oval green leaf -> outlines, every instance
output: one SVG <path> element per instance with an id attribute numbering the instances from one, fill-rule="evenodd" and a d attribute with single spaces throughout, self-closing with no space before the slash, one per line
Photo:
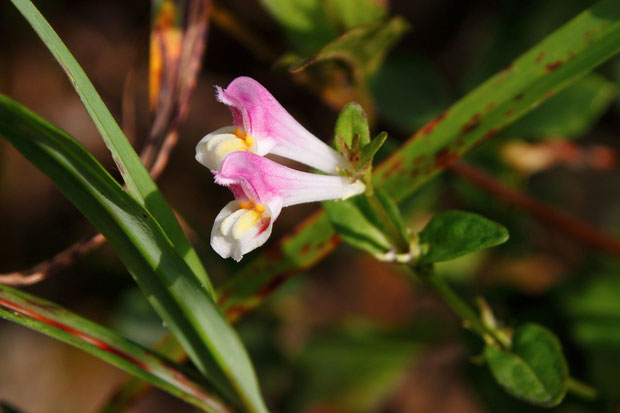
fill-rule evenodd
<path id="1" fill-rule="evenodd" d="M 423 264 L 451 260 L 478 250 L 498 245 L 506 241 L 509 236 L 508 231 L 501 225 L 479 215 L 461 211 L 448 211 L 437 214 L 422 231 L 419 236 L 421 245 L 424 253 L 419 262 Z"/>
<path id="2" fill-rule="evenodd" d="M 547 329 L 537 324 L 530 323 L 517 328 L 513 336 L 511 351 L 505 351 L 491 345 L 485 348 L 484 354 L 495 380 L 511 395 L 529 403 L 545 407 L 553 407 L 560 403 L 566 394 L 568 378 L 568 367 L 562 351 L 561 344 L 554 334 Z"/>

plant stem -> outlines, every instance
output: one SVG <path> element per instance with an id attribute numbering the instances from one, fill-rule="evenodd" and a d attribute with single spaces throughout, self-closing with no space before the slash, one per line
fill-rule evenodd
<path id="1" fill-rule="evenodd" d="M 597 390 L 590 386 L 572 377 L 569 377 L 567 383 L 568 391 L 576 395 L 585 399 L 592 400 L 597 397 Z"/>
<path id="2" fill-rule="evenodd" d="M 432 269 L 424 271 L 410 265 L 411 270 L 415 273 L 419 275 L 421 279 L 437 293 L 446 303 L 467 325 L 472 330 L 487 342 L 491 339 L 501 346 L 507 348 L 507 343 L 497 335 L 497 333 L 483 322 L 477 312 L 461 298 L 457 295 L 449 284 L 441 277 L 436 275 Z"/>

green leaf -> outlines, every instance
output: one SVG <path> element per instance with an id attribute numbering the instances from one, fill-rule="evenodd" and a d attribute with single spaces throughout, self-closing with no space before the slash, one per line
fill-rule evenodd
<path id="1" fill-rule="evenodd" d="M 505 351 L 490 345 L 485 348 L 484 354 L 493 375 L 498 383 L 511 395 L 527 402 L 545 407 L 553 407 L 560 403 L 566 394 L 568 377 L 568 367 L 562 351 L 561 344 L 554 334 L 547 329 L 539 325 L 531 323 L 517 328 L 513 335 L 511 351 Z"/>
<path id="2" fill-rule="evenodd" d="M 138 397 L 149 389 L 149 383 L 142 380 L 135 376 L 128 376 L 123 381 L 116 389 L 113 393 L 109 394 L 107 399 L 101 406 L 98 413 L 122 413 L 126 411 Z M 184 363 L 187 359 L 186 354 L 172 335 L 168 333 L 161 338 L 156 344 L 153 349 L 157 353 L 176 363 Z"/>
<path id="3" fill-rule="evenodd" d="M 345 242 L 357 248 L 375 255 L 381 255 L 396 248 L 392 243 L 388 234 L 386 234 L 384 226 L 380 218 L 372 207 L 367 197 L 359 196 L 352 199 L 341 201 L 326 201 L 322 203 L 326 210 L 331 223 L 334 229 Z M 409 234 L 396 203 L 383 191 L 375 190 L 375 196 L 387 214 L 387 218 L 395 225 L 395 231 L 400 232 L 401 239 L 409 239 Z"/>
<path id="4" fill-rule="evenodd" d="M 372 165 L 373 159 L 376 154 L 388 138 L 388 134 L 386 132 L 382 132 L 371 140 L 366 146 L 362 147 L 361 152 L 361 158 L 354 172 L 355 173 L 359 172 L 363 169 Z"/>
<path id="5" fill-rule="evenodd" d="M 383 21 L 367 25 L 358 26 L 350 30 L 340 37 L 327 44 L 316 54 L 311 58 L 294 62 L 290 68 L 290 72 L 299 72 L 316 63 L 329 60 L 335 60 L 342 61 L 350 67 L 356 80 L 363 81 L 377 71 L 388 52 L 394 45 L 410 28 L 409 24 L 401 17 L 395 17 L 387 21 Z"/>
<path id="6" fill-rule="evenodd" d="M 351 148 L 354 146 L 362 147 L 366 145 L 370 142 L 370 134 L 368 120 L 362 106 L 354 102 L 350 102 L 340 112 L 336 121 L 334 132 L 336 148 L 341 149 L 338 144 L 339 141 L 343 141 L 347 148 Z M 354 139 L 357 139 L 358 145 L 354 145 Z"/>
<path id="7" fill-rule="evenodd" d="M 306 56 L 316 52 L 339 35 L 344 31 L 361 24 L 373 23 L 385 17 L 386 13 L 386 7 L 375 0 L 261 0 L 262 5 L 278 22 L 282 27 L 288 39 L 298 53 Z"/>
<path id="8" fill-rule="evenodd" d="M 470 67 L 463 67 L 461 73 L 461 86 L 465 91 L 470 90 L 490 77 L 495 73 L 505 67 L 507 63 L 530 48 L 540 40 L 556 30 L 579 13 L 595 4 L 596 0 L 548 0 L 541 2 L 533 2 L 527 8 L 518 3 L 506 3 L 504 7 L 499 8 L 497 18 L 493 24 L 486 24 L 479 27 L 480 38 L 486 41 L 477 42 L 477 51 L 470 55 Z M 573 41 L 580 41 L 576 37 Z"/>
<path id="9" fill-rule="evenodd" d="M 225 402 L 215 396 L 206 392 L 203 386 L 193 381 L 180 369 L 151 351 L 123 337 L 117 333 L 60 307 L 53 303 L 0 284 L 0 317 L 32 329 L 79 348 L 184 400 L 208 412 L 229 412 Z M 10 412 L 5 406 L 3 411 Z"/>
<path id="10" fill-rule="evenodd" d="M 128 195 L 83 146 L 65 133 L 8 98 L 0 95 L 0 133 L 31 162 L 54 181 L 59 188 L 108 240 L 137 282 L 145 295 L 200 371 L 207 376 L 220 391 L 228 396 L 235 394 L 249 412 L 266 412 L 249 358 L 237 335 L 221 314 L 213 299 L 199 283 L 187 263 L 181 258 L 151 214 Z"/>
<path id="11" fill-rule="evenodd" d="M 331 19 L 326 8 L 325 8 L 322 0 L 261 0 L 262 5 L 267 9 L 283 28 L 288 39 L 298 52 L 305 56 L 315 52 L 329 42 L 338 35 L 337 27 Z"/>
<path id="12" fill-rule="evenodd" d="M 509 235 L 507 230 L 501 225 L 479 215 L 461 211 L 449 211 L 436 214 L 419 235 L 420 243 L 424 252 L 419 263 L 424 264 L 454 259 L 481 249 L 492 247 L 503 243 L 508 240 Z"/>
<path id="13" fill-rule="evenodd" d="M 368 203 L 365 197 L 361 196 L 353 199 L 342 201 L 326 201 L 322 203 L 334 229 L 345 242 L 357 248 L 367 252 L 373 255 L 380 255 L 385 253 L 392 248 L 390 241 L 383 232 L 379 220 Z"/>
<path id="14" fill-rule="evenodd" d="M 386 2 L 374 0 L 327 0 L 327 2 L 323 1 L 327 8 L 337 17 L 338 21 L 346 30 L 362 24 L 368 24 L 373 23 L 382 19 L 386 16 Z"/>
<path id="15" fill-rule="evenodd" d="M 512 136 L 531 137 L 542 139 L 549 138 L 577 138 L 589 131 L 609 107 L 618 94 L 617 86 L 600 75 L 590 74 L 555 95 L 545 102 L 537 109 L 506 130 L 503 134 Z"/>
<path id="16" fill-rule="evenodd" d="M 83 70 L 66 46 L 41 14 L 29 0 L 11 0 L 21 13 L 25 17 L 59 63 L 69 78 L 111 153 L 132 196 L 151 213 L 172 243 L 177 252 L 184 258 L 203 287 L 215 298 L 215 293 L 205 270 L 198 256 L 188 240 L 176 218 L 136 153 Z"/>

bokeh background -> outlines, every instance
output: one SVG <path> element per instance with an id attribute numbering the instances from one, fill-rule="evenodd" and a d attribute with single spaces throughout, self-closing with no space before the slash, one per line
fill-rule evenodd
<path id="1" fill-rule="evenodd" d="M 254 361 L 267 399 L 275 412 L 527 412 L 540 410 L 507 397 L 493 381 L 486 367 L 472 362 L 481 345 L 431 293 L 403 278 L 398 268 L 378 262 L 344 245 L 316 267 L 292 279 L 260 308 L 237 325 Z M 435 211 L 456 208 L 481 213 L 507 226 L 512 239 L 501 247 L 440 265 L 438 269 L 470 299 L 481 293 L 508 326 L 527 320 L 540 322 L 560 335 L 573 375 L 595 386 L 603 397 L 588 403 L 569 395 L 557 412 L 620 412 L 620 262 L 611 255 L 591 249 L 449 171 L 431 181 L 403 204 L 409 225 L 420 229 Z M 402 15 L 413 27 L 394 48 L 369 84 L 368 110 L 373 114 L 373 132 L 387 130 L 391 136 L 382 157 L 449 105 L 593 2 L 584 0 L 426 0 L 420 1 L 390 0 L 389 15 Z M 618 166 L 620 143 L 620 60 L 616 57 L 468 156 L 466 160 L 506 185 L 569 213 L 607 234 L 620 235 L 620 172 Z M 193 160 L 195 143 L 206 133 L 231 123 L 229 109 L 215 101 L 214 85 L 226 85 L 238 75 L 249 75 L 265 85 L 300 122 L 322 139 L 330 140 L 337 113 L 329 97 L 317 95 L 275 61 L 300 47 L 258 0 L 236 0 L 216 3 L 252 34 L 254 42 L 245 41 L 222 23 L 211 22 L 201 74 L 169 166 L 158 181 L 167 200 L 192 228 L 191 237 L 217 285 L 228 278 L 240 265 L 220 259 L 208 246 L 212 220 L 232 195 L 212 182 L 211 173 Z M 149 3 L 114 0 L 102 2 L 47 0 L 35 2 L 65 41 L 131 139 L 139 146 L 149 130 L 148 95 Z M 105 401 L 124 373 L 78 350 L 6 321 L 0 321 L 0 399 L 28 412 L 93 412 Z M 0 140 L 0 273 L 28 268 L 93 232 L 93 228 L 50 182 L 4 141 Z M 92 122 L 58 64 L 9 1 L 0 2 L 0 90 L 77 137 L 117 177 L 117 171 Z M 165 331 L 111 249 L 105 246 L 48 279 L 25 289 L 111 327 L 142 343 L 151 345 Z M 188 412 L 194 409 L 158 390 L 151 390 L 129 410 L 133 412 Z M 305 205 L 285 209 L 278 221 L 271 241 L 278 239 L 319 206 Z M 327 68 L 332 79 L 347 79 L 341 67 Z"/>

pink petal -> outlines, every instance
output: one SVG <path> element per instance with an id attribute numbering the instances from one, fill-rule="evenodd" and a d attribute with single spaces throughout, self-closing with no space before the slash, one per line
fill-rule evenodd
<path id="1" fill-rule="evenodd" d="M 344 199 L 358 194 L 364 191 L 365 185 L 359 181 L 351 184 L 346 177 L 307 173 L 292 169 L 250 152 L 234 152 L 229 154 L 222 164 L 220 172 L 216 174 L 216 182 L 222 185 L 229 186 L 238 199 L 244 197 L 269 206 L 273 219 L 277 217 L 282 207 L 302 203 L 334 199 Z"/>
<path id="2" fill-rule="evenodd" d="M 248 77 L 238 77 L 231 82 L 226 89 L 217 88 L 219 100 L 229 106 L 233 115 L 235 126 L 242 127 L 247 134 L 258 141 L 258 153 L 262 155 L 270 153 L 298 161 L 328 173 L 337 173 L 337 169 L 345 169 L 349 163 L 337 152 L 312 134 L 299 124 L 260 83 Z"/>

